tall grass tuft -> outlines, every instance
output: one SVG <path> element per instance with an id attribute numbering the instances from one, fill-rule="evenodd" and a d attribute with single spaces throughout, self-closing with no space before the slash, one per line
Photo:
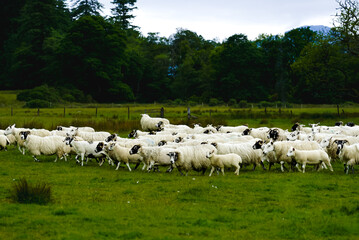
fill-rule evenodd
<path id="1" fill-rule="evenodd" d="M 13 188 L 11 192 L 11 198 L 14 202 L 21 203 L 29 204 L 33 203 L 42 205 L 46 205 L 52 201 L 51 190 L 51 186 L 50 186 L 46 183 L 38 183 L 35 185 L 29 184 L 26 179 L 23 178 L 13 185 Z"/>

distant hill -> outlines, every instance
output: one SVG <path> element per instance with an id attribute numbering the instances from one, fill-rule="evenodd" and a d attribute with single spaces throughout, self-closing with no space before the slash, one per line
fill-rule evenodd
<path id="1" fill-rule="evenodd" d="M 303 26 L 300 28 L 304 27 L 302 28 L 307 27 L 311 28 L 309 29 L 315 32 L 320 32 L 324 34 L 325 35 L 329 33 L 331 29 L 332 28 L 322 25 L 306 25 L 308 26 Z"/>

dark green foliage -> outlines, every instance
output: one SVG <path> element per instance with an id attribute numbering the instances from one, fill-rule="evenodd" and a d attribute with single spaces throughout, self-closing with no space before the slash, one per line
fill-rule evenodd
<path id="1" fill-rule="evenodd" d="M 27 102 L 26 103 L 24 106 L 26 108 L 47 108 L 51 107 L 51 103 L 47 101 L 38 99 L 34 99 L 36 100 L 31 100 Z"/>
<path id="2" fill-rule="evenodd" d="M 293 29 L 282 35 L 261 35 L 254 41 L 249 40 L 245 34 L 239 33 L 229 37 L 221 43 L 205 39 L 200 35 L 189 30 L 180 28 L 169 38 L 161 37 L 156 33 L 148 33 L 146 38 L 130 22 L 135 17 L 131 13 L 136 7 L 136 0 L 112 0 L 114 17 L 104 17 L 100 15 L 102 7 L 98 0 L 71 0 L 71 11 L 66 5 L 68 1 L 57 0 L 9 1 L 2 3 L 0 29 L 0 85 L 5 89 L 31 89 L 46 84 L 57 89 L 62 101 L 75 102 L 95 101 L 108 103 L 131 102 L 163 102 L 180 98 L 182 104 L 209 103 L 211 98 L 220 99 L 234 107 L 238 101 L 258 102 L 267 101 L 272 103 L 279 102 L 312 103 L 342 103 L 348 101 L 359 102 L 359 61 L 358 55 L 359 43 L 357 35 L 358 23 L 358 2 L 354 0 L 338 0 L 339 8 L 334 20 L 334 27 L 328 37 L 315 33 L 307 27 Z M 44 98 L 32 98 L 28 101 L 37 99 L 51 102 L 55 101 Z"/>
<path id="3" fill-rule="evenodd" d="M 13 188 L 11 191 L 11 199 L 15 202 L 19 203 L 32 204 L 32 203 L 37 204 L 44 205 L 49 203 L 52 201 L 51 188 L 52 187 L 45 183 L 38 183 L 35 185 L 29 184 L 26 179 L 22 178 L 18 182 L 14 183 Z"/>

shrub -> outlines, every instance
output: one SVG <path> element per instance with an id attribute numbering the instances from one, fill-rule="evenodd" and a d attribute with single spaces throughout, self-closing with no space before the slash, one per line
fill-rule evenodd
<path id="1" fill-rule="evenodd" d="M 219 105 L 219 100 L 215 98 L 212 98 L 210 99 L 208 104 L 210 105 L 208 106 L 214 106 Z"/>
<path id="2" fill-rule="evenodd" d="M 22 178 L 19 182 L 14 184 L 13 187 L 11 194 L 11 198 L 12 198 L 14 202 L 21 203 L 29 204 L 33 203 L 43 205 L 50 203 L 52 201 L 51 192 L 51 188 L 48 184 L 44 183 L 39 183 L 35 185 L 34 186 L 28 183 L 26 179 Z"/>
<path id="3" fill-rule="evenodd" d="M 230 100 L 229 98 L 228 105 L 231 106 L 235 106 L 237 103 L 236 99 L 232 98 Z"/>
<path id="4" fill-rule="evenodd" d="M 238 105 L 239 105 L 240 108 L 247 108 L 248 106 L 248 104 L 246 100 L 241 100 Z"/>
<path id="5" fill-rule="evenodd" d="M 46 108 L 50 107 L 50 103 L 48 101 L 37 99 L 29 101 L 23 106 L 26 108 Z"/>

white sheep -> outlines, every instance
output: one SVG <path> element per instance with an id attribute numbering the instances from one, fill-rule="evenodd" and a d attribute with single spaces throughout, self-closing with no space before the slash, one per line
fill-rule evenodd
<path id="1" fill-rule="evenodd" d="M 169 120 L 164 118 L 155 118 L 151 117 L 147 114 L 143 114 L 140 116 L 142 116 L 140 121 L 141 127 L 143 131 L 156 131 L 160 130 L 166 125 L 170 124 Z"/>
<path id="2" fill-rule="evenodd" d="M 280 163 L 282 172 L 284 172 L 284 163 L 288 163 L 290 166 L 292 163 L 292 159 L 286 155 L 290 147 L 295 147 L 296 149 L 303 150 L 312 150 L 321 149 L 320 145 L 316 142 L 310 141 L 302 141 L 296 140 L 298 141 L 279 141 L 275 142 L 271 141 L 267 144 L 264 145 L 262 149 L 263 154 L 267 156 L 270 152 L 274 152 L 274 156 L 271 160 L 275 163 Z"/>
<path id="3" fill-rule="evenodd" d="M 320 166 L 319 165 L 323 162 L 328 166 L 331 171 L 333 171 L 333 169 L 330 163 L 330 160 L 328 155 L 325 151 L 320 149 L 316 150 L 298 150 L 291 146 L 287 153 L 287 157 L 293 157 L 297 163 L 296 166 L 297 167 L 299 171 L 301 171 L 298 165 L 299 164 L 303 165 L 302 166 L 302 172 L 305 173 L 305 168 L 307 164 Z"/>
<path id="4" fill-rule="evenodd" d="M 55 163 L 58 157 L 59 158 L 65 157 L 66 160 L 66 154 L 70 152 L 70 148 L 67 147 L 64 142 L 62 137 L 58 136 L 48 136 L 42 137 L 34 135 L 29 131 L 21 131 L 20 134 L 22 140 L 24 140 L 24 144 L 26 148 L 32 155 L 35 161 L 40 161 L 35 157 L 42 155 L 52 155 L 56 154 L 56 156 Z"/>
<path id="5" fill-rule="evenodd" d="M 242 135 L 250 135 L 254 138 L 258 138 L 264 140 L 262 141 L 266 141 L 268 140 L 267 135 L 270 129 L 266 127 L 261 127 L 263 128 L 248 128 L 243 131 Z"/>
<path id="6" fill-rule="evenodd" d="M 83 140 L 91 142 L 94 141 L 103 141 L 111 135 L 109 132 L 101 131 L 103 132 L 86 132 L 82 131 L 77 128 L 71 130 L 70 135 L 74 136 L 78 136 L 82 138 Z"/>
<path id="7" fill-rule="evenodd" d="M 4 149 L 6 152 L 7 148 L 7 147 L 10 143 L 9 139 L 4 135 L 0 135 L 0 150 Z"/>
<path id="8" fill-rule="evenodd" d="M 217 148 L 217 154 L 226 154 L 233 153 L 237 154 L 241 157 L 242 161 L 242 163 L 248 165 L 253 164 L 253 169 L 254 171 L 257 165 L 261 165 L 264 170 L 265 168 L 262 161 L 262 151 L 260 150 L 253 149 L 254 140 L 249 142 L 232 144 L 230 143 L 210 143 Z"/>
<path id="9" fill-rule="evenodd" d="M 344 145 L 349 142 L 346 140 L 335 140 L 336 144 L 338 145 L 337 152 L 338 155 L 340 160 L 345 163 L 344 164 L 344 170 L 347 175 L 348 173 L 350 168 L 351 168 L 353 173 L 354 173 L 354 166 L 355 164 L 359 164 L 359 144 L 348 145 Z"/>
<path id="10" fill-rule="evenodd" d="M 170 168 L 166 171 L 170 172 L 173 169 L 171 164 L 170 159 L 167 154 L 172 151 L 174 151 L 174 149 L 173 148 L 161 147 L 147 147 L 140 145 L 136 145 L 131 148 L 129 152 L 131 155 L 135 154 L 139 154 L 143 159 L 144 164 L 148 165 L 147 170 L 149 171 L 154 168 L 152 167 L 159 166 L 166 166 L 170 165 Z"/>
<path id="11" fill-rule="evenodd" d="M 77 157 L 81 155 L 81 166 L 83 166 L 84 160 L 85 155 L 86 157 L 86 164 L 88 160 L 88 157 L 94 158 L 98 158 L 103 159 L 108 156 L 106 152 L 104 151 L 96 151 L 96 148 L 100 141 L 91 142 L 75 139 L 77 138 L 73 136 L 69 136 L 65 138 L 65 141 L 66 145 L 72 146 L 77 155 L 76 159 L 78 163 Z M 103 161 L 104 160 L 100 161 L 100 165 L 102 165 Z"/>
<path id="12" fill-rule="evenodd" d="M 131 167 L 130 167 L 129 163 L 134 163 L 136 164 L 135 169 L 137 168 L 140 163 L 144 163 L 143 170 L 145 169 L 146 165 L 143 161 L 143 157 L 138 154 L 132 154 L 134 155 L 129 154 L 130 148 L 123 147 L 118 144 L 115 142 L 111 142 L 107 144 L 106 144 L 104 148 L 104 149 L 108 154 L 108 155 L 113 161 L 117 162 L 117 166 L 116 169 L 117 171 L 121 163 L 125 163 L 129 170 L 130 171 L 131 171 Z M 103 142 L 99 143 L 100 144 Z"/>
<path id="13" fill-rule="evenodd" d="M 72 126 L 68 127 L 61 126 L 57 126 L 56 130 L 60 131 L 69 132 L 73 130 L 73 129 L 77 129 L 84 132 L 95 132 L 94 128 L 90 127 L 76 127 Z"/>
<path id="14" fill-rule="evenodd" d="M 228 168 L 235 167 L 235 174 L 239 176 L 240 164 L 242 164 L 242 160 L 240 156 L 236 154 L 232 153 L 221 155 L 215 154 L 213 149 L 205 156 L 210 159 L 212 168 L 211 169 L 209 176 L 211 176 L 214 170 L 218 168 L 220 168 L 223 175 L 224 175 L 224 167 Z"/>
<path id="15" fill-rule="evenodd" d="M 183 175 L 182 170 L 186 171 L 186 177 L 190 170 L 200 171 L 204 174 L 207 169 L 211 166 L 211 162 L 206 156 L 208 152 L 214 150 L 216 153 L 216 148 L 209 144 L 203 144 L 199 146 L 189 146 L 179 147 L 172 151 L 167 154 L 170 158 L 170 162 L 176 166 L 179 172 Z"/>
<path id="16" fill-rule="evenodd" d="M 224 133 L 237 133 L 242 134 L 244 130 L 245 130 L 249 127 L 244 125 L 238 126 L 222 126 L 222 125 L 217 127 L 217 132 Z"/>
<path id="17" fill-rule="evenodd" d="M 321 140 L 320 145 L 328 154 L 331 159 L 334 160 L 337 158 L 337 141 L 335 140 L 346 140 L 350 146 L 351 145 L 354 144 L 359 143 L 359 138 L 351 136 L 333 135 L 332 136 L 324 138 Z"/>

